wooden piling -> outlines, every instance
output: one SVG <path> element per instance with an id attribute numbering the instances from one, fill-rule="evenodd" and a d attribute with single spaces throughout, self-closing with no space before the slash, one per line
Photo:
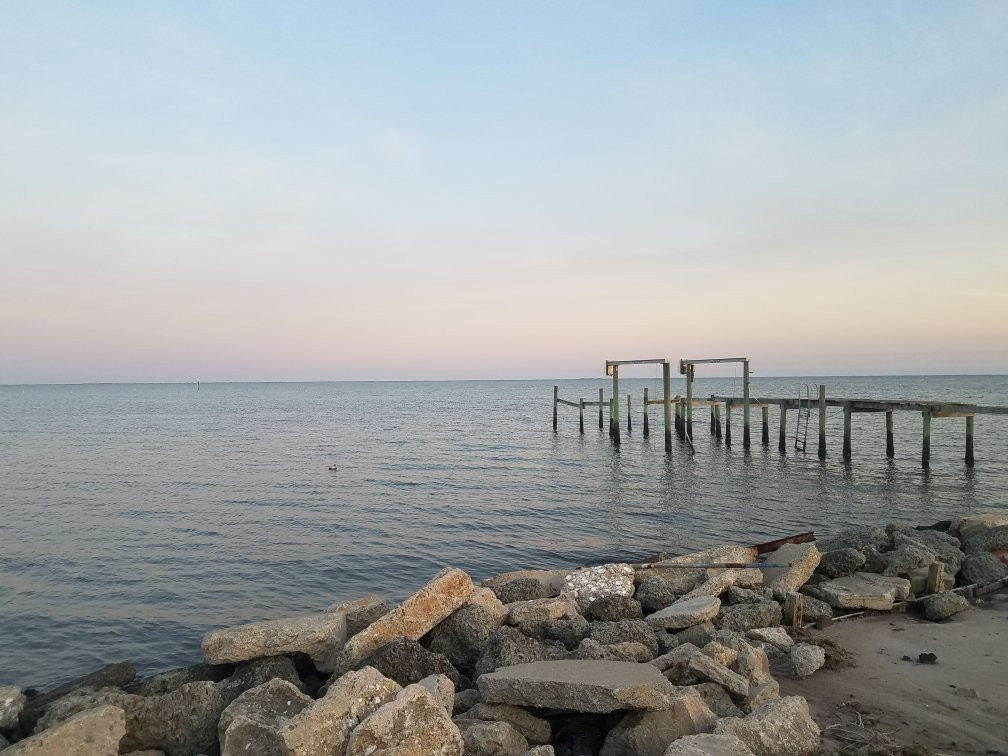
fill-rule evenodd
<path id="1" fill-rule="evenodd" d="M 743 362 L 743 446 L 747 451 L 750 447 L 750 391 L 749 387 L 750 375 L 750 363 L 747 357 Z"/>
<path id="2" fill-rule="evenodd" d="M 724 439 L 726 447 L 731 447 L 731 412 L 732 404 L 729 402 L 725 402 L 725 430 Z"/>
<path id="3" fill-rule="evenodd" d="M 632 422 L 631 399 L 631 395 L 627 393 L 627 402 L 626 406 L 627 416 L 627 429 L 628 433 L 632 431 Z"/>
<path id="4" fill-rule="evenodd" d="M 666 454 L 671 454 L 672 447 L 671 432 L 671 400 L 670 393 L 671 389 L 670 366 L 666 361 L 663 365 L 663 381 L 664 395 L 663 400 L 664 432 L 664 442 Z"/>
<path id="5" fill-rule="evenodd" d="M 716 435 L 715 420 L 713 406 L 710 409 L 710 434 L 712 437 Z"/>
<path id="6" fill-rule="evenodd" d="M 558 386 L 555 384 L 553 394 L 553 408 L 552 421 L 553 431 L 556 432 L 557 430 L 557 418 L 558 396 Z"/>
<path id="7" fill-rule="evenodd" d="M 603 409 L 604 395 L 604 390 L 600 388 L 598 391 L 598 426 L 600 430 L 604 429 Z"/>
<path id="8" fill-rule="evenodd" d="M 943 592 L 944 588 L 944 575 L 945 565 L 940 562 L 932 562 L 929 566 L 926 588 L 927 593 L 931 594 Z"/>
<path id="9" fill-rule="evenodd" d="M 803 597 L 802 593 L 792 592 L 787 595 L 782 608 L 783 612 L 783 625 L 788 628 L 795 629 L 801 629 L 803 626 Z"/>
<path id="10" fill-rule="evenodd" d="M 768 407 L 764 405 L 762 408 L 762 437 L 761 439 L 763 447 L 769 447 L 769 412 Z"/>
<path id="11" fill-rule="evenodd" d="M 692 364 L 687 364 L 686 369 L 686 397 L 684 411 L 685 409 L 685 431 L 689 438 L 693 438 L 692 416 L 693 408 L 693 386 L 694 368 Z"/>
<path id="12" fill-rule="evenodd" d="M 844 461 L 849 462 L 851 459 L 851 423 L 852 407 L 850 401 L 844 404 L 844 430 L 843 449 L 842 453 Z"/>
<path id="13" fill-rule="evenodd" d="M 685 410 L 684 401 L 680 399 L 677 403 L 677 432 L 680 439 L 685 439 Z"/>
<path id="14" fill-rule="evenodd" d="M 889 409 L 886 413 L 886 456 L 890 459 L 894 457 L 893 415 L 893 411 Z"/>
<path id="15" fill-rule="evenodd" d="M 929 469 L 930 465 L 931 420 L 932 416 L 932 409 L 929 407 L 922 411 L 923 421 L 922 456 L 921 455 L 922 468 Z"/>
<path id="16" fill-rule="evenodd" d="M 966 420 L 966 445 L 965 462 L 967 466 L 974 467 L 974 415 L 967 415 Z"/>
<path id="17" fill-rule="evenodd" d="M 779 440 L 779 453 L 783 455 L 786 454 L 786 407 L 781 404 L 780 409 Z"/>
<path id="18" fill-rule="evenodd" d="M 648 404 L 648 389 L 646 386 L 644 389 L 643 416 L 643 436 L 648 439 L 649 436 L 649 427 Z"/>
<path id="19" fill-rule="evenodd" d="M 722 438 L 722 428 L 720 408 L 720 403 L 716 403 L 713 407 L 714 420 L 715 424 L 715 437 L 717 442 L 721 442 Z"/>
<path id="20" fill-rule="evenodd" d="M 618 397 L 615 395 L 610 398 L 611 428 L 612 442 L 615 446 L 619 446 L 621 443 L 621 435 L 617 417 L 618 413 Z"/>
<path id="21" fill-rule="evenodd" d="M 819 428 L 818 451 L 818 456 L 821 460 L 826 458 L 826 389 L 825 385 L 819 384 Z"/>
<path id="22" fill-rule="evenodd" d="M 579 429 L 580 435 L 584 435 L 584 399 L 580 397 L 579 402 Z"/>

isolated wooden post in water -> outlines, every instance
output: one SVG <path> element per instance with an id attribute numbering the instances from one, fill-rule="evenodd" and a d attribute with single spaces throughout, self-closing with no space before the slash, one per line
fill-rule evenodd
<path id="1" fill-rule="evenodd" d="M 966 447 L 965 464 L 971 467 L 974 466 L 974 416 L 969 414 L 966 418 Z"/>
<path id="2" fill-rule="evenodd" d="M 719 443 L 722 439 L 722 429 L 720 409 L 720 403 L 716 403 L 713 408 L 715 427 L 715 438 Z"/>
<path id="3" fill-rule="evenodd" d="M 929 470 L 930 462 L 931 421 L 932 415 L 932 409 L 929 407 L 922 412 L 923 420 L 922 458 L 922 467 Z"/>
<path id="4" fill-rule="evenodd" d="M 819 424 L 818 457 L 825 460 L 826 454 L 826 386 L 820 383 L 819 388 Z"/>
<path id="5" fill-rule="evenodd" d="M 584 435 L 584 399 L 580 397 L 579 402 L 579 429 L 580 435 Z"/>
<path id="6" fill-rule="evenodd" d="M 945 565 L 940 562 L 932 562 L 929 566 L 926 589 L 928 594 L 941 593 L 944 589 L 944 571 Z"/>
<path id="7" fill-rule="evenodd" d="M 762 406 L 762 444 L 765 448 L 769 446 L 769 413 L 768 406 Z"/>
<path id="8" fill-rule="evenodd" d="M 886 411 L 886 454 L 887 458 L 894 458 L 893 420 L 893 411 Z"/>
<path id="9" fill-rule="evenodd" d="M 600 388 L 598 395 L 598 425 L 600 430 L 604 429 L 604 425 L 603 404 L 604 400 L 603 389 Z"/>
<path id="10" fill-rule="evenodd" d="M 643 435 L 645 438 L 649 437 L 649 427 L 648 404 L 648 389 L 646 386 L 644 389 L 643 416 Z"/>
<path id="11" fill-rule="evenodd" d="M 686 397 L 685 412 L 686 434 L 691 440 L 693 437 L 692 419 L 693 405 L 693 381 L 694 369 L 692 364 L 686 364 Z"/>
<path id="12" fill-rule="evenodd" d="M 726 401 L 725 406 L 725 430 L 724 439 L 726 447 L 731 447 L 731 410 L 732 406 L 731 402 Z"/>
<path id="13" fill-rule="evenodd" d="M 852 407 L 850 402 L 846 402 L 844 406 L 844 430 L 843 449 L 842 453 L 844 461 L 851 461 L 851 423 Z"/>
<path id="14" fill-rule="evenodd" d="M 557 416 L 558 394 L 558 388 L 555 384 L 553 394 L 553 414 L 552 419 L 553 431 L 556 432 L 557 430 Z"/>
<path id="15" fill-rule="evenodd" d="M 716 435 L 715 422 L 714 410 L 713 405 L 710 408 L 710 434 L 712 437 Z"/>
<path id="16" fill-rule="evenodd" d="M 628 433 L 632 431 L 632 421 L 631 400 L 631 396 L 629 393 L 627 396 L 627 429 Z"/>
<path id="17" fill-rule="evenodd" d="M 750 363 L 748 359 L 743 360 L 743 408 L 744 412 L 743 421 L 743 446 L 747 451 L 750 447 L 750 427 L 751 423 L 749 378 L 750 380 Z"/>
<path id="18" fill-rule="evenodd" d="M 615 417 L 612 421 L 612 441 L 615 447 L 621 445 L 621 436 L 618 421 Z M 610 398 L 610 412 L 614 417 L 618 411 L 618 398 L 614 396 Z"/>
<path id="19" fill-rule="evenodd" d="M 663 363 L 663 381 L 664 395 L 663 399 L 664 431 L 664 444 L 666 454 L 670 454 L 672 449 L 671 432 L 671 399 L 670 395 L 671 383 L 669 362 Z"/>
<path id="20" fill-rule="evenodd" d="M 779 452 L 782 454 L 786 454 L 786 407 L 781 403 L 780 410 L 779 443 Z"/>
<path id="21" fill-rule="evenodd" d="M 677 431 L 680 439 L 685 439 L 685 411 L 684 400 L 680 399 L 677 403 Z"/>

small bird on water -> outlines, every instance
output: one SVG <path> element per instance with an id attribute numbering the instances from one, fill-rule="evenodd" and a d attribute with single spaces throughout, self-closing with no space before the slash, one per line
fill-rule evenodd
<path id="1" fill-rule="evenodd" d="M 337 465 L 335 464 L 333 464 L 328 467 L 328 470 L 333 471 L 337 471 L 338 469 Z"/>

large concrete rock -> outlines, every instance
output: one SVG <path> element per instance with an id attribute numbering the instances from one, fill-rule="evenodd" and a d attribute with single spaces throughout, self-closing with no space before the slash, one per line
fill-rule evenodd
<path id="1" fill-rule="evenodd" d="M 503 604 L 532 600 L 547 597 L 542 583 L 534 577 L 520 577 L 504 583 L 494 584 L 492 591 Z"/>
<path id="2" fill-rule="evenodd" d="M 743 713 L 734 703 L 726 690 L 721 686 L 712 682 L 705 682 L 691 685 L 687 688 L 679 688 L 679 691 L 696 692 L 704 702 L 719 718 L 730 717 L 742 717 Z"/>
<path id="3" fill-rule="evenodd" d="M 623 643 L 641 643 L 650 653 L 650 659 L 658 654 L 658 641 L 652 626 L 642 620 L 621 620 L 616 622 L 591 622 L 589 628 L 589 637 L 600 644 L 609 645 Z"/>
<path id="4" fill-rule="evenodd" d="M 226 679 L 234 674 L 236 668 L 234 664 L 211 665 L 202 663 L 182 668 L 178 668 L 155 674 L 133 682 L 125 686 L 124 690 L 129 693 L 148 696 L 153 695 L 162 695 L 173 691 L 185 684 L 208 680 L 214 682 L 219 682 Z"/>
<path id="5" fill-rule="evenodd" d="M 634 592 L 635 570 L 628 564 L 619 563 L 583 568 L 570 573 L 565 577 L 561 595 L 570 597 L 583 613 L 591 603 L 601 597 L 613 595 L 631 597 Z"/>
<path id="6" fill-rule="evenodd" d="M 730 569 L 718 569 L 709 571 L 714 573 L 682 597 L 684 600 L 701 596 L 719 596 L 730 587 L 734 587 L 741 584 L 748 586 L 757 585 L 763 582 L 763 573 L 758 568 Z"/>
<path id="7" fill-rule="evenodd" d="M 822 619 L 831 619 L 833 615 L 833 610 L 829 603 L 818 598 L 805 595 L 803 601 L 803 615 L 805 623 L 812 622 L 816 622 Z"/>
<path id="8" fill-rule="evenodd" d="M 427 647 L 432 651 L 443 655 L 460 671 L 471 674 L 483 646 L 495 630 L 501 626 L 507 617 L 508 611 L 492 591 L 486 588 L 478 588 L 473 593 L 468 602 L 431 630 L 426 637 Z"/>
<path id="9" fill-rule="evenodd" d="M 330 672 L 334 670 L 336 657 L 342 647 L 346 637 L 346 626 L 345 613 L 333 612 L 253 623 L 209 632 L 203 639 L 202 646 L 204 661 L 209 664 L 233 663 L 264 657 L 276 656 L 294 652 L 301 652 L 309 655 L 319 671 Z"/>
<path id="10" fill-rule="evenodd" d="M 552 730 L 550 725 L 547 721 L 536 716 L 524 709 L 506 704 L 491 704 L 479 702 L 468 710 L 460 717 L 455 717 L 456 722 L 460 719 L 508 722 L 530 745 L 544 745 L 550 742 L 552 735 Z"/>
<path id="11" fill-rule="evenodd" d="M 963 597 L 949 590 L 923 598 L 926 618 L 932 621 L 938 621 L 943 620 L 970 608 L 970 603 Z"/>
<path id="12" fill-rule="evenodd" d="M 727 690 L 731 695 L 737 698 L 745 698 L 749 692 L 749 683 L 746 678 L 732 671 L 705 654 L 701 653 L 691 656 L 689 662 L 689 671 L 701 680 L 717 683 Z"/>
<path id="13" fill-rule="evenodd" d="M 908 526 L 896 524 L 889 524 L 886 529 L 895 548 L 903 543 L 910 543 L 922 545 L 935 553 L 937 561 L 941 561 L 953 575 L 959 571 L 964 557 L 959 540 L 947 533 L 935 530 L 917 530 Z"/>
<path id="14" fill-rule="evenodd" d="M 601 644 L 591 638 L 587 638 L 569 655 L 571 659 L 620 661 L 641 663 L 649 661 L 654 658 L 654 654 L 647 649 L 643 644 L 635 642 L 623 642 L 611 644 Z"/>
<path id="15" fill-rule="evenodd" d="M 527 740 L 508 722 L 492 720 L 468 720 L 464 719 L 455 721 L 463 736 L 465 756 L 525 756 L 529 747 Z"/>
<path id="16" fill-rule="evenodd" d="M 764 601 L 759 603 L 749 604 L 741 604 L 722 607 L 716 619 L 717 626 L 721 629 L 741 632 L 752 629 L 779 625 L 782 617 L 782 610 L 780 604 L 775 601 Z"/>
<path id="17" fill-rule="evenodd" d="M 588 607 L 585 613 L 587 619 L 595 621 L 615 621 L 631 619 L 643 619 L 643 614 L 640 602 L 627 596 L 619 595 L 607 595 L 593 601 Z"/>
<path id="18" fill-rule="evenodd" d="M 279 733 L 286 721 L 312 705 L 313 701 L 289 682 L 277 679 L 246 691 L 225 708 L 218 723 L 218 738 L 221 745 L 221 756 L 247 756 L 251 754 L 283 753 L 283 743 Z"/>
<path id="19" fill-rule="evenodd" d="M 79 712 L 105 705 L 116 706 L 125 712 L 126 732 L 121 742 L 121 748 L 124 753 L 137 750 L 160 749 L 173 756 L 185 756 L 207 752 L 214 749 L 217 743 L 217 723 L 225 704 L 216 684 L 210 681 L 201 681 L 184 685 L 172 692 L 159 696 L 142 697 L 111 688 L 95 691 L 79 690 L 53 703 L 38 723 L 36 730 L 40 732 L 55 727 Z"/>
<path id="20" fill-rule="evenodd" d="M 481 676 L 477 682 L 483 702 L 506 703 L 518 706 L 532 706 L 583 712 L 605 713 L 619 709 L 661 710 L 668 707 L 673 689 L 657 668 L 651 665 L 608 661 L 553 661 L 518 665 L 501 669 Z"/>
<path id="21" fill-rule="evenodd" d="M 23 727 L 30 730 L 46 710 L 51 703 L 74 691 L 82 689 L 121 688 L 133 682 L 137 678 L 134 666 L 128 662 L 118 662 L 107 665 L 96 671 L 70 681 L 32 698 L 26 702 L 20 718 Z"/>
<path id="22" fill-rule="evenodd" d="M 684 685 L 696 680 L 689 671 L 689 659 L 694 655 L 702 653 L 701 649 L 690 643 L 685 643 L 675 648 L 671 651 L 648 662 L 665 674 L 666 678 L 675 683 Z"/>
<path id="23" fill-rule="evenodd" d="M 442 674 L 435 674 L 423 678 L 417 683 L 431 692 L 435 699 L 443 705 L 447 713 L 452 716 L 455 702 L 456 688 L 452 681 L 446 676 Z"/>
<path id="24" fill-rule="evenodd" d="M 464 747 L 462 735 L 443 708 L 422 685 L 410 685 L 405 688 L 390 702 L 382 706 L 353 729 L 346 750 L 346 756 L 363 756 L 373 754 L 423 754 L 427 756 L 462 756 Z"/>
<path id="25" fill-rule="evenodd" d="M 474 590 L 470 577 L 463 571 L 452 568 L 441 571 L 430 582 L 400 605 L 383 616 L 347 641 L 335 664 L 336 670 L 341 673 L 359 666 L 368 655 L 381 646 L 399 636 L 418 640 L 468 601 Z"/>
<path id="26" fill-rule="evenodd" d="M 830 579 L 846 576 L 860 569 L 865 564 L 866 558 L 862 552 L 849 547 L 826 552 L 822 554 L 817 570 L 820 573 Z"/>
<path id="27" fill-rule="evenodd" d="M 669 744 L 677 738 L 687 735 L 712 732 L 717 721 L 717 717 L 696 693 L 677 696 L 673 700 L 669 709 L 658 711 L 641 711 L 628 713 L 608 734 L 599 756 L 662 756 Z"/>
<path id="28" fill-rule="evenodd" d="M 0 730 L 8 730 L 12 729 L 18 725 L 19 716 L 24 708 L 26 698 L 21 689 L 15 686 L 7 685 L 2 685 L 0 688 Z"/>
<path id="29" fill-rule="evenodd" d="M 715 617 L 721 607 L 721 603 L 718 598 L 711 596 L 699 596 L 694 598 L 680 599 L 668 607 L 645 617 L 648 623 L 654 627 L 666 629 L 678 629 L 690 627 L 711 619 Z"/>
<path id="30" fill-rule="evenodd" d="M 817 587 L 827 602 L 836 609 L 865 609 L 890 610 L 895 600 L 908 598 L 910 590 L 910 581 L 902 578 L 882 576 L 872 573 L 859 572 L 852 575 L 821 583 Z"/>
<path id="31" fill-rule="evenodd" d="M 508 611 L 507 623 L 514 625 L 525 623 L 558 620 L 571 620 L 579 614 L 578 606 L 568 595 L 562 595 L 559 597 L 545 598 L 512 603 L 504 606 Z"/>
<path id="32" fill-rule="evenodd" d="M 475 667 L 475 674 L 479 676 L 503 667 L 526 663 L 564 658 L 568 651 L 560 641 L 539 641 L 525 635 L 516 628 L 504 626 L 493 633 L 483 649 Z"/>
<path id="33" fill-rule="evenodd" d="M 579 615 L 570 620 L 551 620 L 538 622 L 521 623 L 517 628 L 527 636 L 543 642 L 552 641 L 559 641 L 569 650 L 575 649 L 590 634 L 591 626 L 583 616 Z"/>
<path id="34" fill-rule="evenodd" d="M 709 572 L 704 568 L 691 569 L 683 566 L 710 563 L 746 563 L 755 561 L 758 550 L 754 547 L 728 545 L 717 547 L 684 555 L 652 564 L 638 571 L 637 576 L 638 582 L 647 577 L 660 577 L 666 580 L 674 592 L 679 595 L 687 593 L 695 587 L 698 582 L 707 578 Z"/>
<path id="35" fill-rule="evenodd" d="M 817 645 L 803 643 L 797 643 L 791 649 L 789 655 L 790 667 L 789 671 L 791 678 L 802 679 L 810 676 L 825 665 L 825 650 Z"/>
<path id="36" fill-rule="evenodd" d="M 4 756 L 114 756 L 119 753 L 121 741 L 126 731 L 125 715 L 122 709 L 112 706 L 99 706 L 73 715 L 58 725 L 41 733 L 26 739 L 4 750 Z"/>
<path id="37" fill-rule="evenodd" d="M 643 613 L 650 614 L 660 610 L 674 603 L 677 597 L 669 581 L 662 577 L 656 576 L 646 576 L 640 580 L 635 591 L 634 598 L 640 603 Z"/>
<path id="38" fill-rule="evenodd" d="M 815 542 L 820 552 L 824 552 L 847 548 L 853 548 L 865 554 L 867 549 L 873 549 L 879 551 L 890 548 L 890 539 L 885 529 L 871 526 L 854 526 L 831 537 L 819 540 Z"/>
<path id="39" fill-rule="evenodd" d="M 767 566 L 761 568 L 764 576 L 764 585 L 771 590 L 777 600 L 783 600 L 789 593 L 797 591 L 811 576 L 820 562 L 821 554 L 813 542 L 803 544 L 785 544 L 767 557 L 769 564 L 787 566 Z"/>
<path id="40" fill-rule="evenodd" d="M 819 752 L 820 729 L 810 716 L 808 705 L 804 698 L 793 696 L 768 701 L 752 713 L 741 719 L 728 718 L 719 721 L 715 729 L 716 734 L 733 735 L 743 742 L 757 756 L 796 756 Z"/>
<path id="41" fill-rule="evenodd" d="M 377 711 L 382 705 L 395 699 L 402 689 L 397 683 L 386 678 L 372 668 L 366 667 L 359 670 L 348 672 L 332 683 L 324 696 L 283 723 L 277 733 L 277 746 L 269 752 L 289 756 L 327 756 L 344 753 L 352 730 L 361 722 Z M 410 686 L 423 689 L 445 717 L 449 715 L 422 686 Z"/>
<path id="42" fill-rule="evenodd" d="M 794 644 L 794 641 L 784 628 L 780 627 L 767 627 L 763 628 L 757 628 L 746 631 L 745 636 L 749 639 L 771 644 L 783 652 L 788 652 Z"/>
<path id="43" fill-rule="evenodd" d="M 388 612 L 392 608 L 386 600 L 376 596 L 368 596 L 356 600 L 334 603 L 325 610 L 328 613 L 343 613 L 346 618 L 346 636 L 351 637 L 367 627 Z"/>
<path id="44" fill-rule="evenodd" d="M 743 742 L 733 735 L 725 734 L 700 734 L 681 737 L 673 742 L 664 753 L 663 756 L 754 756 L 753 752 Z"/>
<path id="45" fill-rule="evenodd" d="M 968 555 L 963 562 L 961 571 L 963 583 L 967 585 L 975 584 L 986 585 L 1002 579 L 1008 575 L 1008 566 L 990 553 L 983 552 Z"/>
<path id="46" fill-rule="evenodd" d="M 278 679 L 284 680 L 292 684 L 301 692 L 307 694 L 307 689 L 299 677 L 292 660 L 284 655 L 251 660 L 237 665 L 233 674 L 217 683 L 225 707 L 246 691 L 259 686 L 271 680 Z"/>
<path id="47" fill-rule="evenodd" d="M 906 576 L 911 570 L 929 565 L 938 559 L 934 551 L 921 544 L 906 541 L 889 553 L 889 561 L 882 574 L 886 576 Z"/>
<path id="48" fill-rule="evenodd" d="M 431 675 L 442 674 L 448 677 L 454 685 L 459 686 L 462 679 L 454 666 L 442 655 L 425 649 L 416 641 L 408 638 L 400 637 L 393 640 L 377 649 L 364 660 L 364 664 L 375 669 L 383 675 L 403 686 L 417 683 L 422 679 Z"/>
<path id="49" fill-rule="evenodd" d="M 713 622 L 706 621 L 701 623 L 677 632 L 673 636 L 678 644 L 690 643 L 699 647 L 703 647 L 712 640 L 715 632 L 715 628 Z"/>
<path id="50" fill-rule="evenodd" d="M 552 569 L 548 570 L 538 569 L 524 569 L 501 574 L 489 579 L 482 581 L 481 586 L 492 589 L 496 594 L 499 587 L 519 579 L 528 578 L 534 579 L 540 583 L 542 591 L 542 597 L 549 597 L 559 595 L 563 587 L 565 577 L 570 573 L 571 569 Z M 510 603 L 506 601 L 502 603 Z"/>

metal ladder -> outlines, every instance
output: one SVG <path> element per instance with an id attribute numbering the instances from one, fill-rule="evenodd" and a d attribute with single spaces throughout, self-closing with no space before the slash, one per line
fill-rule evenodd
<path id="1" fill-rule="evenodd" d="M 794 441 L 794 448 L 802 452 L 806 452 L 807 437 L 810 414 L 810 387 L 808 383 L 799 384 L 798 395 L 798 408 L 796 426 Z"/>

